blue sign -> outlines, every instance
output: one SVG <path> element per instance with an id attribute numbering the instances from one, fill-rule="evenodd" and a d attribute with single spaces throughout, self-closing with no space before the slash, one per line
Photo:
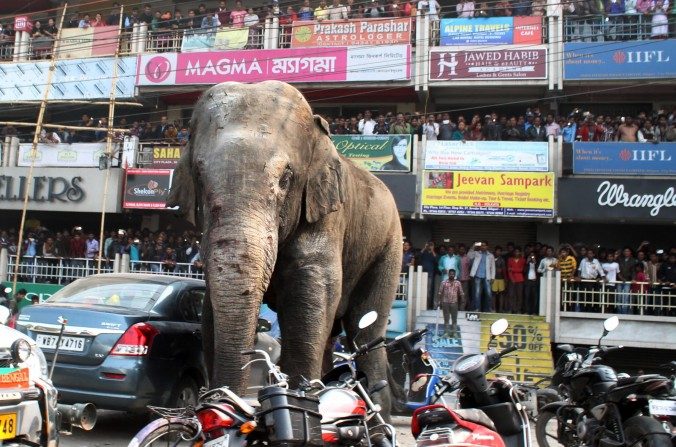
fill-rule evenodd
<path id="1" fill-rule="evenodd" d="M 462 335 L 458 327 L 457 337 L 453 338 L 445 335 L 445 329 L 442 321 L 439 325 L 433 324 L 427 324 L 428 331 L 425 336 L 425 347 L 432 357 L 439 365 L 440 369 L 439 374 L 444 375 L 452 372 L 452 366 L 456 359 L 463 355 Z"/>
<path id="2" fill-rule="evenodd" d="M 585 42 L 565 43 L 564 48 L 564 80 L 599 80 L 672 78 L 676 77 L 676 39 L 633 42 Z"/>
<path id="3" fill-rule="evenodd" d="M 467 18 L 441 19 L 441 29 L 440 33 L 442 46 L 459 45 L 509 44 L 513 44 L 513 32 L 514 26 L 512 17 L 493 17 L 489 18 Z"/>
<path id="4" fill-rule="evenodd" d="M 653 144 L 649 143 L 599 142 L 573 142 L 573 174 L 602 175 L 631 175 L 672 176 L 676 175 L 676 143 L 663 143 Z"/>

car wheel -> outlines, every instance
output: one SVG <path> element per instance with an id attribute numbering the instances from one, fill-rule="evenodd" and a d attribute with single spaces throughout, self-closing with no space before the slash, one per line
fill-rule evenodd
<path id="1" fill-rule="evenodd" d="M 178 383 L 174 389 L 169 406 L 173 408 L 184 408 L 188 406 L 196 406 L 198 399 L 198 386 L 192 378 L 188 377 L 183 377 Z"/>

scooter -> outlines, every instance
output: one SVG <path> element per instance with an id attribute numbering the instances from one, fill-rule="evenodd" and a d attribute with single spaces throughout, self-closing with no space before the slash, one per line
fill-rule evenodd
<path id="1" fill-rule="evenodd" d="M 453 367 L 453 373 L 440 378 L 440 382 L 435 388 L 432 404 L 418 408 L 413 414 L 411 425 L 412 434 L 416 439 L 416 446 L 457 446 L 470 444 L 497 447 L 530 447 L 530 429 L 527 410 L 519 398 L 517 387 L 508 380 L 503 378 L 487 381 L 486 374 L 501 365 L 501 358 L 517 350 L 514 345 L 499 352 L 489 346 L 492 341 L 507 330 L 509 324 L 506 319 L 499 319 L 491 325 L 491 335 L 486 353 L 464 355 L 456 360 Z M 443 401 L 443 395 L 458 389 L 459 409 L 452 409 L 446 404 L 436 402 Z M 416 384 L 423 385 L 428 375 L 423 375 L 413 380 Z"/>

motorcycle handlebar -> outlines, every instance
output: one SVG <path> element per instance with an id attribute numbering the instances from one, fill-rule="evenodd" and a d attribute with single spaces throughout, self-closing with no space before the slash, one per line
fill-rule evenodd
<path id="1" fill-rule="evenodd" d="M 511 346 L 499 352 L 499 356 L 502 357 L 513 352 L 518 350 L 519 349 L 515 346 Z"/>
<path id="2" fill-rule="evenodd" d="M 385 337 L 381 336 L 364 345 L 358 350 L 362 353 L 363 353 L 367 352 L 372 349 L 376 347 L 385 341 Z"/>
<path id="3" fill-rule="evenodd" d="M 611 347 L 606 347 L 602 348 L 602 352 L 605 354 L 611 352 L 617 351 L 623 349 L 623 346 L 621 345 L 617 346 Z"/>
<path id="4" fill-rule="evenodd" d="M 413 339 L 420 338 L 429 331 L 427 328 L 423 328 L 411 332 L 406 336 L 402 338 L 396 339 L 386 344 L 386 348 L 388 352 L 396 351 L 400 345 L 405 341 Z"/>

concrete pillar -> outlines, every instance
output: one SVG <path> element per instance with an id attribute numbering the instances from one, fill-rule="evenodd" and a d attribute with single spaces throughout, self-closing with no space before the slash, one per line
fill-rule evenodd
<path id="1" fill-rule="evenodd" d="M 25 61 L 29 60 L 30 42 L 30 37 L 28 32 L 24 31 L 25 32 L 22 32 L 21 40 L 22 54 L 20 58 L 21 61 Z"/>
<path id="2" fill-rule="evenodd" d="M 121 256 L 119 253 L 116 253 L 115 256 L 113 263 L 113 273 L 118 273 L 120 272 Z"/>
<path id="3" fill-rule="evenodd" d="M 130 271 L 130 258 L 129 254 L 124 253 L 126 254 L 122 254 L 121 259 L 119 271 L 119 273 L 129 273 Z M 118 256 L 117 254 L 116 257 Z"/>
<path id="4" fill-rule="evenodd" d="M 138 53 L 144 53 L 146 49 L 147 43 L 146 37 L 148 33 L 148 25 L 145 23 L 140 23 L 138 30 L 137 42 L 138 48 L 137 46 Z"/>
<path id="5" fill-rule="evenodd" d="M 9 144 L 7 148 L 8 156 L 8 162 L 6 166 L 17 166 L 19 146 L 20 140 L 16 137 L 9 137 Z"/>
<path id="6" fill-rule="evenodd" d="M 7 281 L 9 276 L 8 271 L 8 260 L 9 262 L 8 253 L 8 249 L 4 248 L 0 250 L 0 282 L 4 282 Z"/>
<path id="7" fill-rule="evenodd" d="M 15 38 L 13 54 L 13 62 L 17 62 L 21 59 L 19 59 L 21 51 L 21 31 L 17 31 L 15 34 Z"/>

